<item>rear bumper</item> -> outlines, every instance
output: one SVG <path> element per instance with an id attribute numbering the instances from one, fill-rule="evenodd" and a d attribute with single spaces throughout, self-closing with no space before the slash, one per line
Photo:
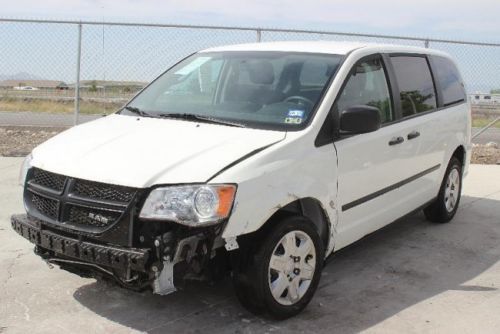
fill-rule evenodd
<path id="1" fill-rule="evenodd" d="M 54 253 L 55 257 L 65 257 L 108 268 L 112 268 L 122 271 L 129 269 L 136 271 L 145 273 L 149 271 L 147 267 L 150 256 L 150 249 L 143 249 L 127 248 L 97 244 L 57 234 L 47 230 L 41 229 L 40 222 L 27 216 L 25 213 L 21 215 L 12 215 L 11 220 L 12 228 L 19 234 L 34 244 Z"/>

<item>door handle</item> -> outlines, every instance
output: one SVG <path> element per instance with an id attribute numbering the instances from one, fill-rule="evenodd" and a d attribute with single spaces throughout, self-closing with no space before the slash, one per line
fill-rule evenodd
<path id="1" fill-rule="evenodd" d="M 400 136 L 396 137 L 393 137 L 389 142 L 390 147 L 391 146 L 403 143 L 404 142 L 404 138 Z"/>
<path id="2" fill-rule="evenodd" d="M 420 133 L 417 131 L 413 131 L 411 132 L 407 135 L 407 139 L 410 140 L 416 138 L 420 136 Z"/>

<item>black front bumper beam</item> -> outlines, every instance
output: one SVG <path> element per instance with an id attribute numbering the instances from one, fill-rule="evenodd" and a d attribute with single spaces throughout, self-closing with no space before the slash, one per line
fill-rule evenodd
<path id="1" fill-rule="evenodd" d="M 110 268 L 121 270 L 125 270 L 129 269 L 140 272 L 148 272 L 147 266 L 150 253 L 149 249 L 143 249 L 127 248 L 97 244 L 86 241 L 81 241 L 77 239 L 60 235 L 48 230 L 41 229 L 39 222 L 25 215 L 13 215 L 11 218 L 12 227 L 16 232 L 36 245 L 41 247 L 46 250 L 53 251 L 57 257 L 58 255 L 75 259 L 88 263 Z"/>

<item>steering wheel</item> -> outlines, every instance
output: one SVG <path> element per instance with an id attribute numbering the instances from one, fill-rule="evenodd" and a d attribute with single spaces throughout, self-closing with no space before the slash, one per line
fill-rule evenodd
<path id="1" fill-rule="evenodd" d="M 308 105 L 312 108 L 314 106 L 314 102 L 307 98 L 302 96 L 289 96 L 283 101 L 286 102 L 294 102 L 299 105 Z"/>

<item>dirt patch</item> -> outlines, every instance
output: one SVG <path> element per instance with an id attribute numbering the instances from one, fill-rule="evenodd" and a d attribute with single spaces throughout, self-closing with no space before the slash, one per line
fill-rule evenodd
<path id="1" fill-rule="evenodd" d="M 33 148 L 57 134 L 64 130 L 66 128 L 51 128 L 29 127 L 0 127 L 0 156 L 7 156 L 14 157 L 25 156 L 30 153 Z M 485 145 L 474 144 L 473 147 L 471 162 L 477 164 L 500 164 L 500 145 L 493 143 Z"/>
<path id="2" fill-rule="evenodd" d="M 64 130 L 64 128 L 42 128 L 38 127 L 34 128 L 28 127 L 0 127 L 0 156 L 19 157 L 26 156 L 31 152 L 33 148 Z"/>
<path id="3" fill-rule="evenodd" d="M 500 145 L 493 143 L 488 144 L 484 145 L 473 144 L 471 163 L 480 164 L 495 164 L 500 165 Z"/>

